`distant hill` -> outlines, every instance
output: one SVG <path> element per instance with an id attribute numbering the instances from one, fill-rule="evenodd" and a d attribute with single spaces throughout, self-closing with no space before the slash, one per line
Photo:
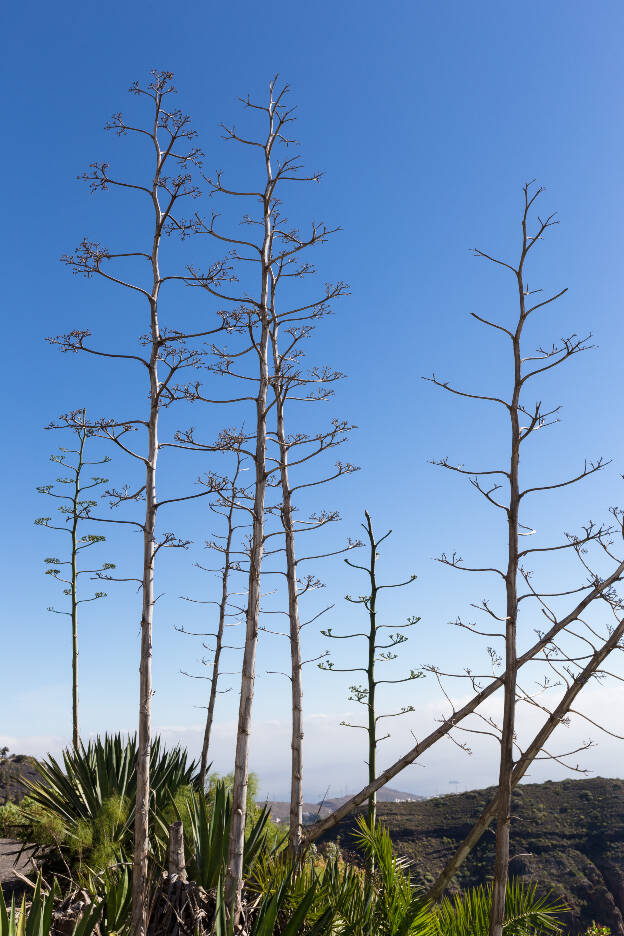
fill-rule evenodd
<path id="1" fill-rule="evenodd" d="M 36 759 L 27 755 L 13 755 L 0 759 L 0 805 L 4 805 L 8 802 L 20 802 L 26 791 L 23 781 L 25 779 L 33 781 L 38 777 L 38 768 Z"/>
<path id="2" fill-rule="evenodd" d="M 377 793 L 377 802 L 397 803 L 406 802 L 418 802 L 426 798 L 420 795 L 397 790 L 384 785 Z M 332 811 L 338 808 L 348 801 L 353 794 L 349 794 L 342 797 L 333 798 L 324 800 L 323 804 L 329 807 Z"/>
<path id="3" fill-rule="evenodd" d="M 611 928 L 612 936 L 624 936 L 624 781 L 598 778 L 521 785 L 517 788 L 513 802 L 511 874 L 537 882 L 541 889 L 561 895 L 572 911 L 565 923 L 570 936 L 584 933 L 593 920 Z M 423 885 L 431 883 L 469 831 L 474 821 L 494 794 L 494 788 L 437 797 L 414 803 L 379 803 L 378 816 L 389 828 L 397 853 L 412 859 L 414 878 Z M 474 885 L 488 880 L 493 865 L 495 836 L 489 830 L 463 865 L 454 888 Z M 352 851 L 353 817 L 348 817 L 321 841 L 339 840 L 343 849 Z"/>
<path id="4" fill-rule="evenodd" d="M 303 820 L 304 824 L 311 824 L 319 818 L 323 818 L 329 814 L 332 810 L 325 806 L 321 807 L 315 803 L 309 803 L 303 802 Z M 284 801 L 268 800 L 272 820 L 279 823 L 288 822 L 289 817 L 290 805 L 289 801 Z"/>
<path id="5" fill-rule="evenodd" d="M 342 797 L 326 799 L 317 803 L 303 803 L 303 810 L 304 824 L 309 824 L 326 817 L 350 798 L 350 794 Z M 414 802 L 422 800 L 422 796 L 393 789 L 385 786 L 378 791 L 377 797 L 379 802 Z M 274 821 L 281 822 L 288 820 L 290 805 L 288 801 L 268 801 L 271 809 L 271 816 Z"/>

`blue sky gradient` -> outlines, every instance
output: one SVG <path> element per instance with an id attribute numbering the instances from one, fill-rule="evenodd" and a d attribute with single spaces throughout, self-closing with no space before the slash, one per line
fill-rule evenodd
<path id="1" fill-rule="evenodd" d="M 144 229 L 142 207 L 124 195 L 90 193 L 75 177 L 98 158 L 131 177 L 141 170 L 141 149 L 102 130 L 113 111 L 138 112 L 126 88 L 154 67 L 173 70 L 181 108 L 192 115 L 207 166 L 245 179 L 250 164 L 221 139 L 219 122 L 243 122 L 238 96 L 262 96 L 273 72 L 289 83 L 298 109 L 297 137 L 307 166 L 326 171 L 321 185 L 293 195 L 292 215 L 343 228 L 316 256 L 321 281 L 347 280 L 351 290 L 313 340 L 309 356 L 348 373 L 328 411 L 357 425 L 346 457 L 363 468 L 323 494 L 323 504 L 339 507 L 344 520 L 325 540 L 329 545 L 355 534 L 366 506 L 380 528 L 394 528 L 382 559 L 389 578 L 417 573 L 417 583 L 387 599 L 388 616 L 423 618 L 402 655 L 405 667 L 433 661 L 450 669 L 483 660 L 483 648 L 448 623 L 496 588 L 452 572 L 433 561 L 444 550 L 493 559 L 505 545 L 502 524 L 470 488 L 427 462 L 442 455 L 467 464 L 490 463 L 507 435 L 499 415 L 482 404 L 454 401 L 421 379 L 433 372 L 467 389 L 506 392 L 509 362 L 503 342 L 470 319 L 471 310 L 509 321 L 515 312 L 513 281 L 469 254 L 474 245 L 511 259 L 518 251 L 522 184 L 533 177 L 546 187 L 539 209 L 560 215 L 532 264 L 529 285 L 569 292 L 532 330 L 528 339 L 548 343 L 573 332 L 593 334 L 597 348 L 541 382 L 544 402 L 563 403 L 562 422 L 536 441 L 526 463 L 527 477 L 556 480 L 598 454 L 615 460 L 605 472 L 580 487 L 535 503 L 530 521 L 544 541 L 587 520 L 606 520 L 609 506 L 621 502 L 624 453 L 618 391 L 623 336 L 621 254 L 624 216 L 623 7 L 618 2 L 437 3 L 355 2 L 278 5 L 193 3 L 25 3 L 3 12 L 5 234 L 2 252 L 5 318 L 3 491 L 4 498 L 1 737 L 18 750 L 56 749 L 69 738 L 69 641 L 63 620 L 45 612 L 59 592 L 43 573 L 43 558 L 58 551 L 53 534 L 35 527 L 32 519 L 49 511 L 35 487 L 55 477 L 48 456 L 63 440 L 42 428 L 63 411 L 83 405 L 101 415 L 117 413 L 142 389 L 131 370 L 58 354 L 43 338 L 87 326 L 107 348 L 145 330 L 142 309 L 103 285 L 75 278 L 58 260 L 84 237 L 124 245 Z M 209 515 L 195 506 L 181 509 L 171 524 L 195 543 L 188 552 L 165 556 L 160 565 L 154 648 L 154 725 L 198 750 L 203 684 L 185 680 L 178 671 L 194 667 L 202 649 L 175 631 L 175 623 L 201 624 L 206 610 L 181 603 L 179 595 L 214 598 L 215 584 L 192 565 L 206 560 L 202 544 L 211 534 Z M 131 586 L 121 584 L 85 613 L 81 628 L 81 694 L 83 733 L 132 729 L 136 715 L 139 601 Z M 344 679 L 309 668 L 307 675 L 308 794 L 354 786 L 364 776 L 362 739 L 334 726 L 350 711 Z M 288 753 L 287 686 L 264 671 L 287 667 L 286 646 L 268 637 L 259 649 L 256 743 L 252 760 L 265 792 L 284 793 Z M 494 782 L 493 748 L 467 760 L 451 744 L 395 784 L 421 792 L 447 792 L 450 773 L 469 786 Z M 424 733 L 445 705 L 429 678 L 414 684 L 410 701 L 418 711 L 395 730 L 387 758 Z M 338 559 L 319 567 L 335 630 L 358 614 L 341 597 L 357 589 L 355 575 Z M 228 770 L 232 759 L 235 691 L 221 699 L 215 766 Z M 136 573 L 138 538 L 113 530 L 98 555 Z M 163 489 L 191 488 L 201 467 L 192 458 L 163 460 Z M 623 775 L 622 747 L 611 741 L 585 756 L 590 770 Z M 171 299 L 201 318 L 203 300 L 185 291 Z M 317 632 L 309 634 L 305 650 L 312 657 L 327 645 Z M 128 469 L 113 451 L 112 478 L 123 481 Z M 223 417 L 202 412 L 206 436 Z M 172 264 L 186 256 L 172 244 Z M 560 775 L 546 766 L 533 777 Z"/>

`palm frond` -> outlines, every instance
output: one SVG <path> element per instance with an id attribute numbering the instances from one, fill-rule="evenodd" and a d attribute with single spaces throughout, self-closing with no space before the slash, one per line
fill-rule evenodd
<path id="1" fill-rule="evenodd" d="M 561 900 L 551 897 L 550 893 L 538 895 L 537 884 L 514 879 L 509 882 L 506 897 L 506 915 L 503 931 L 506 936 L 534 936 L 538 934 L 563 932 L 561 918 L 568 909 Z M 492 896 L 492 885 L 488 884 L 473 888 L 451 898 L 444 898 L 435 912 L 440 936 L 488 936 Z"/>

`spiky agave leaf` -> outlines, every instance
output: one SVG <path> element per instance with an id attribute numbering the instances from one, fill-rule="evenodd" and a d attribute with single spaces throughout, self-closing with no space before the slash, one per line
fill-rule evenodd
<path id="1" fill-rule="evenodd" d="M 291 869 L 286 877 L 274 887 L 270 887 L 263 897 L 255 914 L 248 936 L 274 936 L 278 933 L 282 936 L 331 936 L 335 931 L 333 925 L 337 912 L 328 899 L 329 894 L 320 895 L 319 882 L 315 880 L 303 887 L 299 887 L 297 895 L 294 894 L 293 886 L 296 876 Z"/>
<path id="2" fill-rule="evenodd" d="M 22 899 L 21 904 L 18 908 L 13 898 L 8 909 L 0 887 L 0 936 L 50 936 L 55 902 L 60 895 L 60 889 L 55 879 L 47 894 L 43 893 L 42 876 L 40 872 L 35 885 L 31 902 L 27 904 L 25 894 Z M 84 912 L 73 928 L 71 936 L 91 936 L 100 916 L 100 908 L 97 903 Z"/>
<path id="3" fill-rule="evenodd" d="M 217 784 L 212 810 L 210 809 L 204 797 L 194 800 L 187 804 L 187 818 L 185 825 L 187 832 L 187 868 L 191 878 L 206 889 L 216 887 L 224 872 L 227 862 L 227 855 L 231 805 L 223 784 Z"/>
<path id="4" fill-rule="evenodd" d="M 39 779 L 28 783 L 28 800 L 22 812 L 31 825 L 31 834 L 42 821 L 60 822 L 64 835 L 55 836 L 57 847 L 70 854 L 77 852 L 89 862 L 95 860 L 96 852 L 88 833 L 93 832 L 91 839 L 101 837 L 100 852 L 105 865 L 111 859 L 122 859 L 131 848 L 136 792 L 137 741 L 135 737 L 126 738 L 119 734 L 95 739 L 77 749 L 69 748 L 63 752 L 62 764 L 50 755 L 41 765 Z M 159 856 L 166 848 L 168 825 L 172 799 L 183 788 L 194 792 L 200 788 L 196 762 L 189 760 L 186 750 L 178 746 L 167 750 L 156 737 L 152 743 L 150 773 L 151 795 L 151 848 Z"/>
<path id="5" fill-rule="evenodd" d="M 186 815 L 178 814 L 178 818 L 185 820 L 188 860 L 187 864 L 191 878 L 207 889 L 215 888 L 219 879 L 224 874 L 227 863 L 231 809 L 231 796 L 223 782 L 217 782 L 215 789 L 213 803 L 209 805 L 204 796 L 194 797 L 186 803 Z M 243 870 L 245 878 L 251 874 L 257 861 L 266 856 L 270 850 L 267 827 L 270 814 L 270 810 L 265 806 L 260 812 L 257 818 L 247 832 L 244 847 Z"/>
<path id="6" fill-rule="evenodd" d="M 231 936 L 232 928 L 228 923 L 225 900 L 223 893 L 223 881 L 219 879 L 216 890 L 216 903 L 214 920 L 211 932 L 211 936 Z"/>

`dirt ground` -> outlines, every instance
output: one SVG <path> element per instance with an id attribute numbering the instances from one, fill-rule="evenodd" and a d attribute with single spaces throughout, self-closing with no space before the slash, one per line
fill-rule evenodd
<path id="1" fill-rule="evenodd" d="M 21 843 L 10 839 L 0 838 L 0 884 L 5 895 L 9 896 L 14 893 L 21 890 L 26 886 L 15 873 L 16 870 L 23 874 L 32 869 L 32 864 L 26 852 L 18 859 Z"/>

